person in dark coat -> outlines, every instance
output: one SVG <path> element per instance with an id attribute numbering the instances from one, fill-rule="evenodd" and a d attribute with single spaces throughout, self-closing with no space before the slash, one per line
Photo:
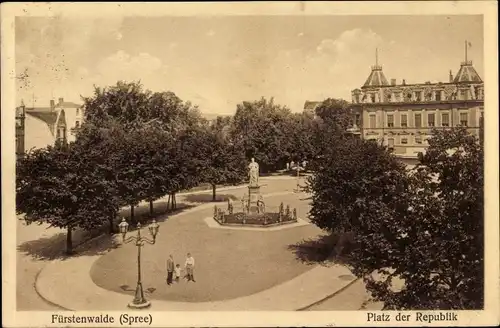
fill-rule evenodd
<path id="1" fill-rule="evenodd" d="M 169 254 L 169 258 L 167 260 L 167 284 L 170 285 L 172 284 L 173 280 L 173 274 L 175 265 L 174 264 L 173 256 Z"/>

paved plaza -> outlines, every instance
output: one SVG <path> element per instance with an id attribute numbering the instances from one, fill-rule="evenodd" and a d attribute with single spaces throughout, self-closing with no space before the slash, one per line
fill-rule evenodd
<path id="1" fill-rule="evenodd" d="M 152 301 L 153 310 L 358 310 L 368 298 L 362 282 L 356 279 L 344 265 L 327 262 L 318 253 L 319 241 L 325 235 L 321 230 L 307 221 L 309 202 L 305 193 L 295 193 L 296 179 L 283 177 L 262 179 L 262 193 L 269 208 L 278 207 L 281 202 L 297 209 L 298 215 L 304 224 L 284 229 L 261 231 L 217 229 L 207 224 L 207 217 L 213 215 L 214 203 L 209 202 L 211 193 L 202 191 L 178 196 L 178 205 L 186 208 L 173 215 L 158 216 L 160 231 L 155 245 L 147 245 L 142 248 L 141 263 L 144 289 L 147 298 Z M 18 233 L 25 232 L 24 240 L 18 240 L 18 272 L 24 270 L 24 274 L 18 273 L 18 310 L 52 310 L 61 308 L 71 310 L 123 310 L 133 297 L 137 279 L 137 248 L 132 244 L 121 244 L 121 236 L 101 236 L 79 247 L 79 253 L 69 258 L 58 257 L 56 249 L 39 254 L 37 259 L 26 251 L 28 239 L 31 244 L 36 245 L 36 235 L 42 231 L 48 236 L 53 231 L 52 238 L 60 238 L 58 229 L 46 229 L 40 226 L 19 226 Z M 195 282 L 181 281 L 170 286 L 166 284 L 166 261 L 168 254 L 173 254 L 175 262 L 184 265 L 185 256 L 189 251 L 196 259 Z M 236 202 L 246 192 L 244 186 L 218 190 L 218 206 L 225 207 L 224 199 L 231 198 Z M 146 227 L 142 233 L 148 235 Z"/>

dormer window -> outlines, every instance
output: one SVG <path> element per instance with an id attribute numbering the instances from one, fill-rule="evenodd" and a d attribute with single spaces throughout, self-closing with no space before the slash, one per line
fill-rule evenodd
<path id="1" fill-rule="evenodd" d="M 371 100 L 374 104 L 375 100 L 375 94 L 371 94 L 370 96 L 371 98 Z"/>
<path id="2" fill-rule="evenodd" d="M 461 100 L 468 100 L 468 93 L 467 91 L 469 90 L 461 90 L 460 94 Z"/>
<path id="3" fill-rule="evenodd" d="M 420 91 L 416 91 L 415 94 L 415 100 L 418 101 L 422 101 L 422 92 Z"/>

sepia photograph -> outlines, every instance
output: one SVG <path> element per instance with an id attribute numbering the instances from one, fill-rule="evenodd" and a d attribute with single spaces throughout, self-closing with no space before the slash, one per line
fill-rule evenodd
<path id="1" fill-rule="evenodd" d="M 498 87 L 497 4 L 491 1 L 443 3 L 394 2 L 348 3 L 293 2 L 176 4 L 60 3 L 2 5 L 2 42 L 2 212 L 3 304 L 12 312 L 4 326 L 90 327 L 97 326 L 250 326 L 317 325 L 451 326 L 499 324 L 498 165 Z"/>

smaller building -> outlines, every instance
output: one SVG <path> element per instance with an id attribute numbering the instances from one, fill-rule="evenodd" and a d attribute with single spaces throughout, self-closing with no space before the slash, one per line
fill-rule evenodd
<path id="1" fill-rule="evenodd" d="M 28 108 L 22 103 L 16 110 L 16 157 L 21 158 L 27 152 L 31 150 L 47 147 L 49 145 L 54 145 L 57 140 L 68 142 L 68 127 L 66 119 L 66 111 L 61 107 L 57 107 L 51 102 L 51 107 L 42 107 Z"/>
<path id="2" fill-rule="evenodd" d="M 54 111 L 59 111 L 64 110 L 66 121 L 68 134 L 67 136 L 68 142 L 72 142 L 76 140 L 76 135 L 82 124 L 84 117 L 83 106 L 72 102 L 66 102 L 63 98 L 59 98 L 57 103 L 52 99 L 50 103 L 50 107 L 54 109 Z"/>
<path id="3" fill-rule="evenodd" d="M 24 136 L 25 130 L 25 107 L 23 102 L 20 107 L 16 108 L 16 118 L 15 116 L 16 122 L 15 134 L 16 148 L 16 159 L 19 159 L 23 157 L 25 152 L 25 134 Z"/>

